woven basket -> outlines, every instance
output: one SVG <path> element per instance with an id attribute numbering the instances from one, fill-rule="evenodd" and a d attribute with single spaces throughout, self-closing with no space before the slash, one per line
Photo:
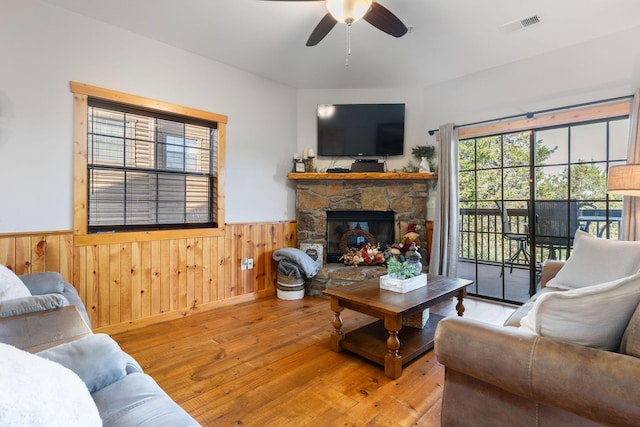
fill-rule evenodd
<path id="1" fill-rule="evenodd" d="M 305 292 L 305 282 L 303 278 L 297 277 L 292 274 L 288 276 L 278 272 L 277 278 L 276 289 L 278 298 L 286 300 L 294 300 L 303 299 Z"/>
<path id="2" fill-rule="evenodd" d="M 283 291 L 287 292 L 304 291 L 305 289 L 305 285 L 304 283 L 300 285 L 285 285 L 277 282 L 276 287 L 277 289 Z"/>
<path id="3" fill-rule="evenodd" d="M 304 286 L 304 279 L 300 277 L 296 277 L 294 274 L 286 275 L 280 272 L 278 272 L 277 277 L 277 282 L 278 284 L 287 285 L 300 285 Z"/>

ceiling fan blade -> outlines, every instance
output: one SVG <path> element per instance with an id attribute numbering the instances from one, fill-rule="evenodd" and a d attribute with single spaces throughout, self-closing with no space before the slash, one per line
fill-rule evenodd
<path id="1" fill-rule="evenodd" d="M 337 20 L 329 13 L 327 13 L 318 24 L 312 32 L 307 41 L 305 46 L 314 46 L 318 44 L 330 31 L 336 24 Z"/>
<path id="2" fill-rule="evenodd" d="M 408 29 L 399 18 L 398 18 L 391 12 L 380 4 L 373 2 L 370 9 L 362 18 L 375 27 L 384 32 L 395 37 L 401 37 L 407 33 Z"/>

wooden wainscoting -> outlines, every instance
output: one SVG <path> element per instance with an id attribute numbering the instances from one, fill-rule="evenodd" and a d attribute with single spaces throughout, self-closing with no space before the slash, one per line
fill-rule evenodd
<path id="1" fill-rule="evenodd" d="M 58 231 L 31 233 L 0 234 L 0 264 L 7 266 L 17 274 L 24 274 L 51 271 L 58 271 L 66 281 L 73 282 L 73 235 L 70 231 Z"/>
<path id="2" fill-rule="evenodd" d="M 276 249 L 296 246 L 296 223 L 292 221 L 271 223 L 241 224 L 227 224 L 222 234 L 213 236 L 191 232 L 184 238 L 164 238 L 127 241 L 116 239 L 102 243 L 88 243 L 85 239 L 74 242 L 72 231 L 43 233 L 0 235 L 0 263 L 12 268 L 17 274 L 45 271 L 59 271 L 65 279 L 75 286 L 85 304 L 94 329 L 113 332 L 175 318 L 212 308 L 275 294 L 276 263 L 271 256 Z M 241 259 L 254 258 L 254 269 L 241 271 Z"/>

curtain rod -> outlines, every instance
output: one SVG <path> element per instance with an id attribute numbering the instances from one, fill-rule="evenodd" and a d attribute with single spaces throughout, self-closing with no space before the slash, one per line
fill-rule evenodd
<path id="1" fill-rule="evenodd" d="M 454 129 L 464 127 L 482 124 L 516 118 L 523 117 L 530 119 L 534 117 L 537 114 L 545 113 L 562 110 L 587 106 L 597 104 L 617 101 L 632 98 L 634 95 L 626 95 L 618 97 L 576 104 L 566 106 L 547 109 L 524 113 L 497 118 L 458 125 L 454 125 Z M 428 135 L 433 135 L 440 130 L 438 129 L 433 129 L 428 131 Z"/>

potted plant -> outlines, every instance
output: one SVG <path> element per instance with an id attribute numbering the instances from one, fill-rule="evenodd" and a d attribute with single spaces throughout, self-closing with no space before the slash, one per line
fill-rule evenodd
<path id="1" fill-rule="evenodd" d="M 433 163 L 433 159 L 436 151 L 434 146 L 422 145 L 424 146 L 416 146 L 412 148 L 412 154 L 417 161 L 421 162 L 418 168 L 420 172 L 430 172 L 434 171 L 435 167 Z"/>
<path id="2" fill-rule="evenodd" d="M 399 261 L 397 258 L 393 257 L 387 261 L 387 275 L 380 276 L 380 288 L 396 292 L 405 293 L 410 291 L 427 285 L 427 279 L 426 275 L 409 263 Z"/>
<path id="3" fill-rule="evenodd" d="M 387 263 L 387 272 L 390 277 L 397 279 L 403 280 L 418 276 L 421 272 L 417 270 L 414 266 L 407 263 L 399 261 L 397 258 L 394 257 L 389 259 Z"/>

